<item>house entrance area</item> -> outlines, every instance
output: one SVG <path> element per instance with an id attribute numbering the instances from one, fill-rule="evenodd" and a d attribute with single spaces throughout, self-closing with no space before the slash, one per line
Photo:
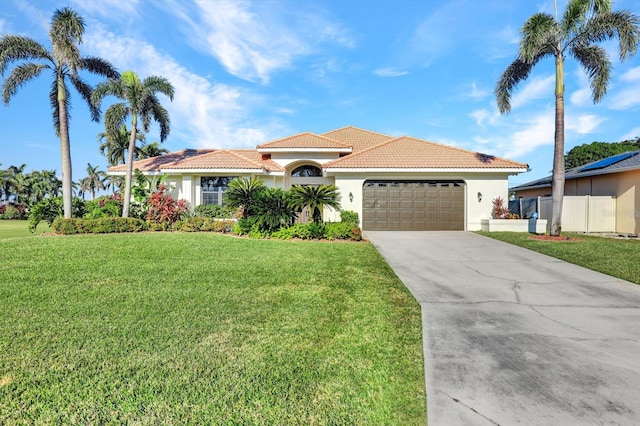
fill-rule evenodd
<path id="1" fill-rule="evenodd" d="M 428 181 L 406 180 L 370 180 L 364 182 L 363 193 L 363 230 L 379 231 L 394 230 L 408 230 L 425 231 L 464 230 L 465 212 L 465 187 L 463 181 Z"/>

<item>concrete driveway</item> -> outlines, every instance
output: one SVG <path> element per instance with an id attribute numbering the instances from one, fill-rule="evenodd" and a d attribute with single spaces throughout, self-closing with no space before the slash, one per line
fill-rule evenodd
<path id="1" fill-rule="evenodd" d="M 640 425 L 640 286 L 485 237 L 466 232 L 370 232 L 365 233 L 422 306 L 428 417 L 429 425 L 542 425 L 589 424 Z"/>

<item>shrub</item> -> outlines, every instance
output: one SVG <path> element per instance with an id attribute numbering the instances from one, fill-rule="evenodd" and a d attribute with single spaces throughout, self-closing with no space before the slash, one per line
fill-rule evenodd
<path id="1" fill-rule="evenodd" d="M 24 204 L 9 204 L 0 206 L 0 219 L 15 220 L 21 220 L 27 218 L 26 208 Z"/>
<path id="2" fill-rule="evenodd" d="M 148 224 L 143 220 L 135 218 L 107 217 L 94 219 L 74 218 L 70 219 L 58 218 L 52 223 L 52 228 L 56 233 L 66 235 L 93 233 L 110 233 L 133 232 L 140 232 L 148 229 Z"/>
<path id="3" fill-rule="evenodd" d="M 325 223 L 324 238 L 331 240 L 337 239 L 346 240 L 354 240 L 358 241 L 362 239 L 360 228 L 349 223 L 341 222 L 334 223 Z"/>
<path id="4" fill-rule="evenodd" d="M 29 218 L 29 230 L 34 233 L 40 221 L 45 220 L 50 226 L 58 218 L 62 218 L 64 215 L 62 197 L 55 197 L 51 198 L 45 198 L 33 206 L 30 211 Z M 86 202 L 83 200 L 74 196 L 72 204 L 72 216 L 76 218 L 83 217 L 86 212 Z"/>
<path id="5" fill-rule="evenodd" d="M 233 233 L 239 235 L 247 235 L 251 230 L 252 226 L 252 222 L 250 219 L 246 218 L 240 218 L 233 227 Z"/>
<path id="6" fill-rule="evenodd" d="M 307 224 L 309 231 L 311 235 L 311 239 L 320 239 L 324 238 L 325 224 L 323 223 L 312 222 Z"/>
<path id="7" fill-rule="evenodd" d="M 271 235 L 271 238 L 278 239 L 286 240 L 294 238 L 305 239 L 312 239 L 312 235 L 310 230 L 308 224 L 299 223 L 287 228 L 282 228 Z"/>
<path id="8" fill-rule="evenodd" d="M 276 231 L 283 227 L 287 227 L 293 224 L 297 214 L 296 210 L 292 207 L 285 192 L 278 188 L 269 188 L 259 193 L 256 197 L 256 202 L 254 208 L 255 215 L 251 217 L 252 223 L 258 226 L 260 232 L 264 232 L 271 233 Z"/>
<path id="9" fill-rule="evenodd" d="M 354 226 L 359 226 L 359 216 L 357 212 L 345 210 L 340 212 L 341 218 L 341 222 L 353 225 Z"/>
<path id="10" fill-rule="evenodd" d="M 189 217 L 175 223 L 175 230 L 183 232 L 195 232 L 199 231 L 210 232 L 222 232 L 224 233 L 231 232 L 236 222 L 235 220 L 218 220 L 213 218 L 203 217 Z"/>
<path id="11" fill-rule="evenodd" d="M 114 195 L 112 196 L 106 196 L 100 197 L 92 201 L 86 202 L 86 208 L 87 212 L 83 217 L 87 219 L 92 219 L 106 217 L 120 217 L 122 214 L 122 209 L 123 205 L 121 195 Z"/>
<path id="12" fill-rule="evenodd" d="M 164 184 L 159 184 L 157 190 L 150 195 L 148 202 L 148 211 L 145 219 L 151 222 L 150 229 L 155 230 L 166 230 L 171 229 L 173 224 L 187 215 L 189 210 L 187 201 L 183 199 L 175 201 L 168 192 L 168 187 Z"/>
<path id="13" fill-rule="evenodd" d="M 211 218 L 238 218 L 238 209 L 234 207 L 230 206 L 223 206 L 212 204 L 208 204 L 206 205 L 199 205 L 194 208 L 194 216 L 200 217 Z"/>

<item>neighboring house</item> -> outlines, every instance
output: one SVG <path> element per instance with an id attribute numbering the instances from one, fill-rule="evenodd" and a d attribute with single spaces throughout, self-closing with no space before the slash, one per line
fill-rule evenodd
<path id="1" fill-rule="evenodd" d="M 616 232 L 635 234 L 640 233 L 640 150 L 615 155 L 565 171 L 565 196 L 614 196 L 616 200 Z M 510 192 L 515 194 L 517 198 L 530 198 L 551 195 L 551 175 L 528 183 L 511 188 Z"/>
<path id="2" fill-rule="evenodd" d="M 133 166 L 148 175 L 166 174 L 174 197 L 187 199 L 192 206 L 223 203 L 223 194 L 230 180 L 237 177 L 260 177 L 267 186 L 287 189 L 294 185 L 335 184 L 339 191 L 341 209 L 358 212 L 363 230 L 479 230 L 481 219 L 489 218 L 493 199 L 499 196 L 506 200 L 508 193 L 508 176 L 528 171 L 526 164 L 409 137 L 393 137 L 353 127 L 346 127 L 321 134 L 303 133 L 259 145 L 256 150 L 238 149 L 189 149 L 135 162 Z M 340 221 L 339 213 L 328 209 L 322 218 L 326 221 Z M 124 175 L 125 165 L 109 168 L 110 175 Z"/>

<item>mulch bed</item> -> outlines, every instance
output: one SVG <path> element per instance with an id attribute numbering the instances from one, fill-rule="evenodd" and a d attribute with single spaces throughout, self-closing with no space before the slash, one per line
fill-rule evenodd
<path id="1" fill-rule="evenodd" d="M 561 236 L 539 235 L 533 235 L 527 239 L 542 241 L 565 242 L 575 242 L 584 241 L 583 239 L 579 238 L 565 236 L 559 235 Z"/>

